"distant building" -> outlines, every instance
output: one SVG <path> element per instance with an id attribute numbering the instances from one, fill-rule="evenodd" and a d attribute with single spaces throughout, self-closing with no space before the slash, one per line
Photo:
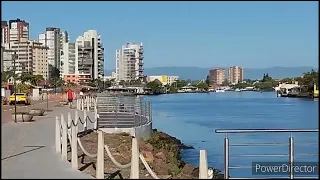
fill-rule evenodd
<path id="1" fill-rule="evenodd" d="M 231 66 L 233 67 L 229 67 L 228 72 L 228 76 L 229 80 L 228 78 L 229 83 L 234 84 L 235 84 L 239 83 L 243 81 L 243 68 L 240 66 Z"/>
<path id="2" fill-rule="evenodd" d="M 103 80 L 105 81 L 110 80 L 116 80 L 117 76 L 115 72 L 114 73 L 113 71 L 111 76 L 104 76 Z"/>
<path id="3" fill-rule="evenodd" d="M 95 30 L 89 30 L 85 32 L 84 32 L 83 36 L 79 36 L 76 40 L 75 47 L 75 73 L 78 74 L 91 74 L 91 78 L 94 79 L 101 78 L 101 80 L 104 76 L 104 48 L 101 39 L 101 35 Z"/>
<path id="4" fill-rule="evenodd" d="M 222 85 L 222 84 L 225 80 L 225 69 L 221 68 L 217 68 L 209 70 L 209 84 L 212 85 Z"/>
<path id="5" fill-rule="evenodd" d="M 143 70 L 144 72 L 143 65 L 143 58 L 144 60 L 143 52 L 144 54 L 143 48 L 143 44 L 127 43 L 126 45 L 122 46 L 122 49 L 118 50 L 116 50 L 116 67 L 117 81 L 122 81 L 120 80 L 128 81 L 140 79 L 142 82 L 144 77 Z"/>
<path id="6" fill-rule="evenodd" d="M 160 75 L 158 76 L 147 76 L 147 82 L 151 82 L 157 79 L 164 85 L 170 85 L 174 82 L 176 82 L 179 78 L 179 76 L 170 76 L 164 75 Z"/>
<path id="7" fill-rule="evenodd" d="M 25 39 L 29 40 L 29 23 L 25 21 L 20 19 L 16 19 L 16 20 L 2 21 L 1 25 L 2 29 L 1 34 L 1 42 L 2 46 L 3 44 L 12 42 L 16 41 L 20 41 L 21 39 Z"/>
<path id="8" fill-rule="evenodd" d="M 38 42 L 25 39 L 20 39 L 20 41 L 14 41 L 10 43 L 10 50 L 15 51 L 17 55 L 16 62 L 16 73 L 19 74 L 25 72 L 29 72 L 35 74 L 39 74 L 43 75 L 44 78 L 47 78 L 47 72 L 48 74 L 47 66 L 48 60 L 47 56 L 48 48 L 47 48 L 40 43 Z"/>
<path id="9" fill-rule="evenodd" d="M 47 27 L 45 33 L 43 33 L 39 34 L 38 39 L 40 43 L 49 48 L 48 51 L 48 55 L 49 77 L 54 76 L 56 77 L 60 75 L 60 68 L 61 64 L 60 59 L 61 52 L 63 47 L 63 43 L 65 43 L 69 41 L 69 36 L 67 32 L 65 31 L 61 31 L 61 29 L 60 28 L 52 27 Z"/>
<path id="10" fill-rule="evenodd" d="M 63 45 L 60 58 L 61 62 L 60 71 L 60 77 L 63 77 L 63 74 L 75 74 L 75 43 L 65 42 Z"/>
<path id="11" fill-rule="evenodd" d="M 15 51 L 10 50 L 6 49 L 3 46 L 1 49 L 2 52 L 1 53 L 2 58 L 1 56 L 2 71 L 8 71 L 13 70 L 13 58 L 14 58 L 13 56 Z"/>
<path id="12" fill-rule="evenodd" d="M 65 82 L 69 82 L 77 84 L 83 84 L 81 83 L 85 84 L 91 81 L 91 74 L 65 74 L 63 75 L 63 79 Z"/>

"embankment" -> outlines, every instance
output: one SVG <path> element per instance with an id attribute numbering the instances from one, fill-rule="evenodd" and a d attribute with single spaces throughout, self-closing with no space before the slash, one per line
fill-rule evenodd
<path id="1" fill-rule="evenodd" d="M 180 152 L 183 149 L 189 149 L 194 147 L 185 145 L 178 139 L 167 134 L 154 129 L 151 139 L 146 140 L 140 139 L 139 144 L 140 152 L 142 153 L 149 165 L 157 175 L 161 178 L 188 179 L 198 179 L 199 174 L 199 170 L 198 168 L 186 163 L 181 159 Z M 113 156 L 120 164 L 128 164 L 131 160 L 131 136 L 125 133 L 119 134 L 110 134 L 104 133 L 105 144 L 108 145 Z M 130 168 L 120 169 L 112 163 L 105 151 L 105 178 L 112 179 L 124 178 L 128 179 L 130 175 Z M 95 177 L 96 172 L 95 170 L 96 158 L 91 158 L 85 155 L 78 145 L 79 170 L 91 175 L 91 176 Z M 80 138 L 85 149 L 90 153 L 95 154 L 97 151 L 97 133 L 92 132 Z M 140 162 L 140 179 L 152 179 L 142 163 Z M 223 179 L 223 174 L 219 173 L 221 171 L 214 169 L 214 179 Z M 70 161 L 71 154 L 69 151 L 68 158 Z"/>

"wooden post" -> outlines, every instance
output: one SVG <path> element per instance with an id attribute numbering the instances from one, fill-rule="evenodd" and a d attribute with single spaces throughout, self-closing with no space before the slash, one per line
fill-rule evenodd
<path id="1" fill-rule="evenodd" d="M 68 139 L 67 134 L 67 123 L 64 119 L 63 113 L 62 115 L 61 113 L 61 117 L 62 133 L 62 158 L 63 160 L 67 160 L 67 137 Z"/>
<path id="2" fill-rule="evenodd" d="M 84 114 L 83 119 L 84 120 L 83 129 L 85 132 L 87 129 L 87 122 L 86 117 L 87 119 L 87 114 L 86 110 L 84 110 Z"/>
<path id="3" fill-rule="evenodd" d="M 78 161 L 77 144 L 77 128 L 72 122 L 71 127 L 71 154 L 72 152 L 71 156 L 72 168 L 77 169 L 78 169 Z"/>
<path id="4" fill-rule="evenodd" d="M 96 179 L 104 179 L 104 135 L 102 131 L 98 131 L 98 142 L 97 157 L 96 174 Z"/>
<path id="5" fill-rule="evenodd" d="M 139 179 L 139 171 L 140 173 L 139 166 L 139 150 L 138 143 L 136 138 L 132 138 L 132 153 L 131 164 L 130 179 Z"/>
<path id="6" fill-rule="evenodd" d="M 207 154 L 206 150 L 200 150 L 200 154 L 199 169 L 199 179 L 208 179 L 208 169 Z"/>
<path id="7" fill-rule="evenodd" d="M 61 133 L 60 135 L 61 126 L 60 121 L 58 116 L 56 116 L 56 126 L 55 137 L 55 141 L 56 151 L 57 153 L 61 153 Z"/>

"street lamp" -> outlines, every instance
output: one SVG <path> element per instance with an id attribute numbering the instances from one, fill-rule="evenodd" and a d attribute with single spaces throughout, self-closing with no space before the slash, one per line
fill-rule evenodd
<path id="1" fill-rule="evenodd" d="M 13 69 L 14 83 L 14 90 L 15 104 L 15 117 L 14 122 L 17 123 L 17 114 L 16 99 L 16 56 L 17 56 L 16 52 L 14 52 L 13 59 Z"/>

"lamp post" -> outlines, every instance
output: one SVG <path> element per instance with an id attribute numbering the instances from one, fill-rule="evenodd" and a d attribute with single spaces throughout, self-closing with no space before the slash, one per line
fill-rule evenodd
<path id="1" fill-rule="evenodd" d="M 17 114 L 16 99 L 16 56 L 17 56 L 16 52 L 14 52 L 13 59 L 13 69 L 14 83 L 14 90 L 15 104 L 15 117 L 14 122 L 17 123 L 17 117 L 16 112 Z"/>

